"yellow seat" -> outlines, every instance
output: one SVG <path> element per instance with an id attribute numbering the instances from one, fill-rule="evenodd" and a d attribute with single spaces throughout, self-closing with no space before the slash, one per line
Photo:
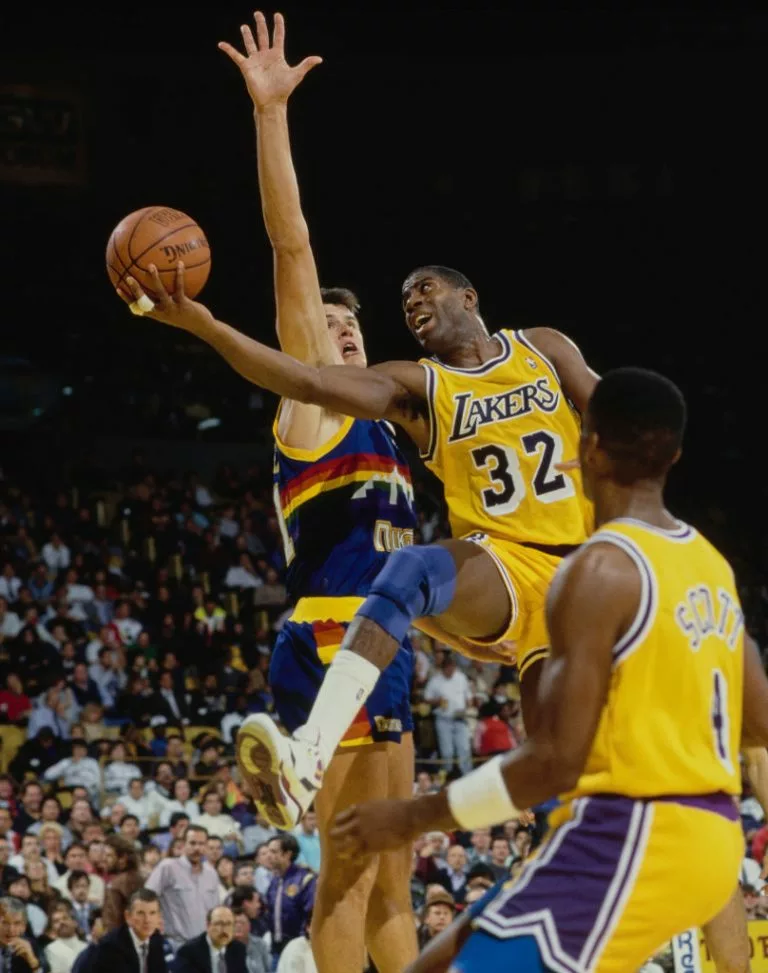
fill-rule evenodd
<path id="1" fill-rule="evenodd" d="M 196 737 L 203 734 L 221 739 L 221 734 L 218 729 L 204 726 L 184 726 L 184 740 L 187 742 L 191 742 Z"/>
<path id="2" fill-rule="evenodd" d="M 11 762 L 26 739 L 26 733 L 23 728 L 12 725 L 2 725 L 0 728 L 0 769 L 3 773 L 7 772 Z"/>

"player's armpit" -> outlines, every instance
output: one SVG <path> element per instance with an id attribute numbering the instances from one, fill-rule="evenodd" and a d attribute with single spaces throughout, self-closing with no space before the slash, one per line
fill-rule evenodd
<path id="1" fill-rule="evenodd" d="M 744 672 L 742 747 L 768 747 L 768 680 L 756 644 L 746 633 L 744 639 Z"/>
<path id="2" fill-rule="evenodd" d="M 512 800 L 519 807 L 531 807 L 573 788 L 583 770 L 608 693 L 614 647 L 634 619 L 640 600 L 641 581 L 637 568 L 627 555 L 612 545 L 595 543 L 585 547 L 566 562 L 556 575 L 548 596 L 547 616 L 552 654 L 544 664 L 538 688 L 538 722 L 529 740 L 505 760 L 504 775 Z"/>
<path id="3" fill-rule="evenodd" d="M 563 334 L 555 329 L 544 327 L 525 329 L 524 335 L 554 366 L 559 376 L 565 393 L 581 414 L 585 412 L 588 402 L 600 377 L 587 364 L 576 344 Z"/>

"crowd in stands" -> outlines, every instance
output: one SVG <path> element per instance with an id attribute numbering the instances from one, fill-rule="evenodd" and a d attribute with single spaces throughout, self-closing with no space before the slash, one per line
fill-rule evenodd
<path id="1" fill-rule="evenodd" d="M 157 474 L 137 455 L 113 485 L 95 491 L 75 480 L 61 490 L 49 483 L 32 484 L 4 469 L 0 483 L 0 850 L 0 957 L 10 957 L 12 973 L 41 969 L 56 973 L 120 972 L 125 950 L 136 949 L 147 973 L 194 970 L 196 950 L 218 951 L 228 973 L 313 969 L 308 937 L 320 848 L 315 816 L 309 812 L 294 833 L 278 833 L 259 818 L 240 784 L 232 746 L 237 727 L 249 713 L 272 710 L 268 672 L 272 645 L 291 608 L 283 577 L 283 557 L 268 470 L 222 468 L 210 484 L 195 475 Z M 480 759 L 518 747 L 524 738 L 515 668 L 470 662 L 414 632 L 415 668 L 412 697 L 417 761 L 414 792 L 430 792 Z M 546 830 L 546 806 L 492 830 L 422 835 L 413 848 L 412 899 L 422 946 L 498 880 L 515 873 Z M 768 829 L 759 806 L 746 792 L 741 811 L 749 847 L 741 883 L 750 915 L 764 915 Z M 447 529 L 438 503 L 421 491 L 421 542 L 444 536 Z"/>

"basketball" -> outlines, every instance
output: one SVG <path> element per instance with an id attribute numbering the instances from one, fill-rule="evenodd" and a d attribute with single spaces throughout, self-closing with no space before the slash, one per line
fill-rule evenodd
<path id="1" fill-rule="evenodd" d="M 184 284 L 186 296 L 194 298 L 200 293 L 209 276 L 211 260 L 209 244 L 203 231 L 197 223 L 185 213 L 169 207 L 151 206 L 133 212 L 124 218 L 114 229 L 107 244 L 106 259 L 107 269 L 112 286 L 129 302 L 135 300 L 124 279 L 129 276 L 135 278 L 150 298 L 156 298 L 149 269 L 151 264 L 155 265 L 168 292 L 173 294 L 177 262 L 182 259 L 185 269 Z"/>

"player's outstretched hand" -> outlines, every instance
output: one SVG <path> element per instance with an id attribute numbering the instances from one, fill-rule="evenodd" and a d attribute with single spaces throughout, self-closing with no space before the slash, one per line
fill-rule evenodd
<path id="1" fill-rule="evenodd" d="M 322 62 L 322 58 L 315 56 L 308 57 L 293 67 L 288 65 L 284 53 L 285 23 L 281 13 L 274 14 L 274 26 L 271 43 L 267 23 L 263 13 L 257 11 L 254 15 L 256 38 L 248 25 L 241 25 L 241 31 L 246 54 L 244 55 L 233 46 L 225 42 L 219 42 L 218 47 L 227 54 L 240 70 L 255 107 L 259 112 L 272 105 L 284 103 L 310 70 Z"/>
<path id="2" fill-rule="evenodd" d="M 188 298 L 184 288 L 184 264 L 179 260 L 176 270 L 174 292 L 171 296 L 166 289 L 155 265 L 150 265 L 149 269 L 152 280 L 153 300 L 148 296 L 135 278 L 127 276 L 126 283 L 134 298 L 129 308 L 134 314 L 145 315 L 163 323 L 195 333 L 216 322 L 213 316 L 205 306 Z"/>
<path id="3" fill-rule="evenodd" d="M 383 800 L 352 806 L 339 814 L 336 818 L 330 833 L 332 839 L 336 844 L 338 854 L 343 858 L 353 858 L 376 852 L 396 849 L 414 840 L 421 832 L 415 813 L 417 800 Z"/>

